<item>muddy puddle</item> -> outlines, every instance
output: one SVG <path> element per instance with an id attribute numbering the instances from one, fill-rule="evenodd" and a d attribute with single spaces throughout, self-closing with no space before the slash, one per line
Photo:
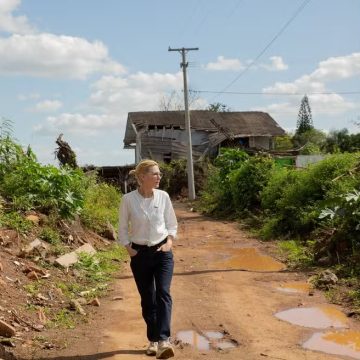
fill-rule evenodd
<path id="1" fill-rule="evenodd" d="M 222 332 L 214 331 L 204 331 L 202 335 L 197 332 L 193 330 L 185 330 L 179 331 L 176 335 L 176 339 L 179 340 L 185 344 L 189 344 L 199 350 L 203 351 L 207 351 L 211 349 L 211 348 L 216 349 L 224 350 L 234 348 L 236 347 L 236 344 L 224 338 L 224 334 Z"/>
<path id="2" fill-rule="evenodd" d="M 269 256 L 261 254 L 256 248 L 236 248 L 231 250 L 231 255 L 226 257 L 227 258 L 216 263 L 217 266 L 228 269 L 239 269 L 253 271 L 270 272 L 274 271 L 278 271 L 285 270 L 286 266 Z"/>
<path id="3" fill-rule="evenodd" d="M 356 359 L 360 359 L 360 332 L 351 330 L 346 330 L 342 331 L 334 331 L 322 333 L 316 333 L 308 340 L 302 346 L 307 349 L 312 350 L 324 352 L 330 354 L 346 356 Z"/>
<path id="4" fill-rule="evenodd" d="M 288 283 L 281 284 L 277 286 L 276 287 L 277 290 L 288 293 L 303 293 L 308 294 L 312 289 L 311 285 L 305 282 L 286 282 Z"/>
<path id="5" fill-rule="evenodd" d="M 331 327 L 338 328 L 344 328 L 348 327 L 348 319 L 344 313 L 336 309 L 335 307 L 327 305 L 321 305 L 321 306 L 305 308 L 295 308 L 276 313 L 275 316 L 280 319 L 291 323 L 299 326 L 315 328 L 319 329 L 323 329 Z"/>

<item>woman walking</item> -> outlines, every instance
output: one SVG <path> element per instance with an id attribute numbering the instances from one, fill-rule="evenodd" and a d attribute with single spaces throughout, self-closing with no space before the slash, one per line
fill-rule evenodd
<path id="1" fill-rule="evenodd" d="M 147 337 L 150 342 L 145 354 L 161 359 L 166 359 L 174 356 L 174 350 L 169 340 L 172 305 L 172 299 L 170 293 L 170 288 L 174 265 L 172 250 L 172 243 L 176 236 L 177 230 L 177 221 L 169 195 L 164 191 L 158 189 L 161 177 L 158 163 L 152 160 L 143 160 L 129 173 L 135 175 L 138 185 L 138 189 L 123 196 L 120 207 L 119 236 L 120 243 L 126 247 L 131 259 L 130 265 L 141 299 L 142 314 L 147 327 Z"/>

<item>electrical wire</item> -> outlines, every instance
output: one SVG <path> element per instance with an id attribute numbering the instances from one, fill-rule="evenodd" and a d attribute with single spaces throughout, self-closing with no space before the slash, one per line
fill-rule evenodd
<path id="1" fill-rule="evenodd" d="M 298 16 L 311 0 L 304 0 L 302 3 L 295 12 L 290 18 L 282 27 L 266 46 L 265 46 L 255 58 L 254 60 L 250 62 L 246 68 L 238 75 L 225 87 L 219 92 L 218 91 L 219 94 L 223 93 L 228 89 L 242 76 L 248 71 L 250 67 L 254 65 L 256 62 L 270 47 L 280 36 L 295 19 Z"/>
<path id="2" fill-rule="evenodd" d="M 353 95 L 360 94 L 360 91 L 344 91 L 334 92 L 336 91 L 328 92 L 314 92 L 308 93 L 310 92 L 300 93 L 289 93 L 261 92 L 252 92 L 230 91 L 222 91 L 200 90 L 189 90 L 189 92 L 198 93 L 220 94 L 239 95 L 258 95 L 279 96 L 302 96 L 306 93 L 307 96 L 316 95 Z"/>

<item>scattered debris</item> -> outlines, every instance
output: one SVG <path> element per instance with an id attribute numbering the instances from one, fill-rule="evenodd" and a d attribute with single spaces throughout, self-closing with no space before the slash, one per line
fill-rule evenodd
<path id="1" fill-rule="evenodd" d="M 14 327 L 2 320 L 0 320 L 0 336 L 7 337 L 11 337 L 15 336 L 16 331 Z"/>
<path id="2" fill-rule="evenodd" d="M 74 251 L 72 252 L 59 257 L 55 261 L 56 264 L 61 266 L 65 268 L 67 268 L 78 262 L 78 254 L 83 252 L 88 254 L 93 255 L 97 252 L 96 251 L 89 243 L 83 245 Z"/>
<path id="3" fill-rule="evenodd" d="M 37 238 L 36 239 L 29 244 L 29 245 L 22 249 L 19 255 L 21 257 L 28 257 L 34 255 L 39 255 L 43 258 L 46 258 L 46 255 L 50 248 L 50 245 L 43 241 Z"/>
<path id="4" fill-rule="evenodd" d="M 74 310 L 80 314 L 86 316 L 86 313 L 80 304 L 77 300 L 72 299 L 71 301 L 70 299 L 70 307 L 73 311 Z"/>
<path id="5" fill-rule="evenodd" d="M 311 277 L 310 277 L 308 281 L 316 287 L 326 289 L 338 283 L 338 278 L 331 270 L 327 269 L 318 274 Z"/>
<path id="6" fill-rule="evenodd" d="M 93 306 L 100 307 L 100 302 L 98 298 L 95 298 L 88 303 L 88 304 Z"/>

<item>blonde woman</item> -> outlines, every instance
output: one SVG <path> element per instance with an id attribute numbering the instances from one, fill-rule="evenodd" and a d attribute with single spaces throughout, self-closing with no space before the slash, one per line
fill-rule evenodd
<path id="1" fill-rule="evenodd" d="M 142 314 L 147 327 L 147 337 L 150 342 L 145 354 L 161 359 L 166 359 L 174 356 L 174 350 L 169 340 L 172 305 L 172 299 L 170 293 L 170 288 L 174 265 L 172 250 L 172 244 L 177 232 L 177 219 L 169 195 L 164 191 L 158 189 L 161 177 L 158 163 L 152 160 L 143 160 L 129 173 L 135 175 L 138 185 L 138 189 L 123 196 L 120 207 L 119 236 L 120 243 L 126 247 L 131 259 L 130 265 L 141 299 Z"/>

